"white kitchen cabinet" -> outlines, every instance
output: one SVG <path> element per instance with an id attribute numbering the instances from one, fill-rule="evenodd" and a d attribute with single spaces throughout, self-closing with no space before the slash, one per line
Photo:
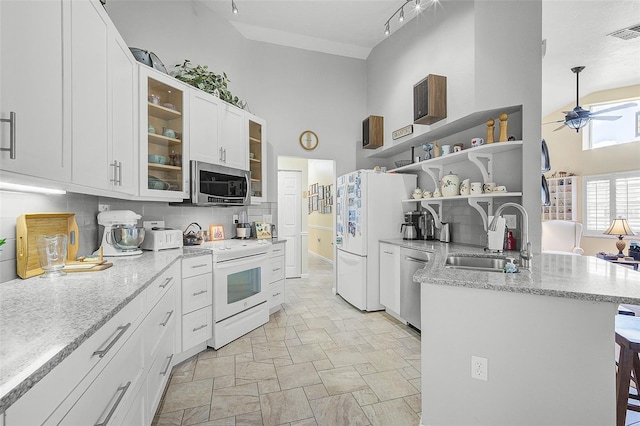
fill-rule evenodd
<path id="1" fill-rule="evenodd" d="M 169 376 L 175 352 L 175 332 L 177 323 L 175 290 L 180 287 L 174 277 L 180 278 L 180 263 L 176 262 L 151 282 L 143 292 L 125 306 L 24 395 L 8 408 L 6 415 L 6 425 L 41 424 L 84 425 L 101 423 L 144 426 L 150 424 Z"/>
<path id="2" fill-rule="evenodd" d="M 388 311 L 392 311 L 392 314 L 399 315 L 400 309 L 400 247 L 395 245 L 384 243 L 379 243 L 380 251 L 379 273 L 380 293 L 380 302 Z"/>
<path id="3" fill-rule="evenodd" d="M 176 337 L 176 344 L 180 352 L 184 352 L 204 343 L 213 336 L 213 312 L 212 304 L 213 286 L 212 282 L 213 260 L 211 255 L 204 255 L 195 257 L 183 258 L 182 263 L 181 315 L 179 331 Z"/>
<path id="4" fill-rule="evenodd" d="M 249 169 L 251 172 L 251 204 L 259 204 L 267 201 L 267 128 L 266 121 L 250 113 L 245 112 L 247 124 L 249 145 Z"/>
<path id="5" fill-rule="evenodd" d="M 67 33 L 63 25 L 67 18 L 62 0 L 32 1 L 3 1 L 0 5 L 0 117 L 3 121 L 0 125 L 0 169 L 6 171 L 68 183 L 71 178 L 71 142 L 64 127 L 64 121 L 69 118 L 68 105 L 65 101 L 65 87 L 71 82 L 69 73 L 63 73 L 63 47 Z M 11 137 L 9 118 L 15 112 L 15 138 Z M 14 148 L 13 155 L 9 150 L 12 144 Z"/>
<path id="6" fill-rule="evenodd" d="M 135 100 L 137 63 L 99 1 L 68 2 L 71 13 L 71 71 L 73 78 L 71 93 L 72 125 L 72 183 L 102 190 L 107 190 L 134 195 L 138 193 L 138 149 L 136 149 L 135 114 L 137 110 Z"/>
<path id="7" fill-rule="evenodd" d="M 553 178 L 548 178 L 547 180 L 550 196 L 551 206 L 542 206 L 542 220 L 560 220 L 577 221 L 577 202 L 578 180 L 578 176 L 569 176 L 571 177 Z"/>
<path id="8" fill-rule="evenodd" d="M 281 305 L 285 300 L 285 243 L 273 243 L 269 258 L 269 284 L 268 289 L 269 293 L 267 298 L 269 307 L 270 314 L 271 314 L 281 309 Z"/>
<path id="9" fill-rule="evenodd" d="M 212 164 L 220 164 L 222 161 L 222 155 L 221 148 L 218 147 L 218 136 L 219 124 L 218 122 L 222 101 L 214 96 L 197 89 L 191 89 L 189 97 L 190 101 L 190 109 L 189 120 L 191 139 L 190 159 L 204 162 Z"/>
<path id="10" fill-rule="evenodd" d="M 186 117 L 189 117 L 189 87 L 172 77 L 145 65 L 139 63 L 139 134 L 140 158 L 139 179 L 141 196 L 160 201 L 180 201 L 189 197 L 190 178 L 189 173 L 189 124 Z"/>
<path id="11" fill-rule="evenodd" d="M 227 103 L 223 102 L 219 112 L 218 125 L 219 123 L 218 143 L 218 147 L 221 157 L 221 164 L 228 167 L 244 170 L 249 170 L 248 145 L 246 135 L 246 129 L 244 111 L 241 109 Z"/>

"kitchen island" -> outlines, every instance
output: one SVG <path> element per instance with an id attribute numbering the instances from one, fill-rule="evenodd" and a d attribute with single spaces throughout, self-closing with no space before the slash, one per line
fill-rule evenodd
<path id="1" fill-rule="evenodd" d="M 615 366 L 614 319 L 619 303 L 640 305 L 640 273 L 593 257 L 543 254 L 534 257 L 531 269 L 514 274 L 445 268 L 447 255 L 460 253 L 483 256 L 483 249 L 464 245 L 421 242 L 422 247 L 433 252 L 433 261 L 424 269 L 415 274 L 414 280 L 421 283 L 422 363 L 422 424 L 427 425 L 573 425 L 615 425 Z M 473 378 L 480 376 L 471 356 L 487 359 L 487 381 Z"/>
<path id="2" fill-rule="evenodd" d="M 211 254 L 206 251 L 194 249 L 174 249 L 156 252 L 146 252 L 138 256 L 111 258 L 107 259 L 115 265 L 103 271 L 87 273 L 69 273 L 62 277 L 47 279 L 36 277 L 24 280 L 18 279 L 0 284 L 0 413 L 2 413 L 64 360 L 77 348 L 147 288 L 150 283 L 174 263 L 184 257 Z"/>

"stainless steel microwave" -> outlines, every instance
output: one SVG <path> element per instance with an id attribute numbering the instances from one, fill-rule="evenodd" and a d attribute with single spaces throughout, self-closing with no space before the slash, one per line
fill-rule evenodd
<path id="1" fill-rule="evenodd" d="M 244 206 L 250 204 L 250 171 L 231 168 L 192 160 L 190 163 L 190 180 L 191 184 L 190 193 L 190 199 L 184 201 L 187 203 L 198 206 Z"/>

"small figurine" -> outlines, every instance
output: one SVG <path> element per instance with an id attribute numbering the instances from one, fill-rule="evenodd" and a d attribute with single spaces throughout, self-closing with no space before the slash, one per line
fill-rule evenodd
<path id="1" fill-rule="evenodd" d="M 433 144 L 433 154 L 432 156 L 433 158 L 437 158 L 441 156 L 441 149 L 439 145 L 437 140 L 435 140 Z"/>
<path id="2" fill-rule="evenodd" d="M 507 132 L 507 121 L 508 115 L 503 113 L 499 117 L 500 122 L 499 125 L 500 129 L 499 138 L 499 142 L 503 142 L 508 141 Z"/>
<path id="3" fill-rule="evenodd" d="M 486 143 L 489 144 L 494 143 L 494 127 L 495 122 L 493 119 L 489 119 L 486 124 L 487 124 L 487 132 Z"/>

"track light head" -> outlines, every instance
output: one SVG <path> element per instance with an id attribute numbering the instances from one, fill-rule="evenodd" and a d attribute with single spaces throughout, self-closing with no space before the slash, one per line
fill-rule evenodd
<path id="1" fill-rule="evenodd" d="M 404 10 L 405 9 L 401 8 L 399 18 L 399 22 L 401 22 L 401 24 L 404 20 Z"/>
<path id="2" fill-rule="evenodd" d="M 415 9 L 416 11 L 420 11 L 422 7 L 421 5 L 421 1 L 419 0 L 415 0 Z"/>
<path id="3" fill-rule="evenodd" d="M 390 33 L 390 28 L 389 21 L 387 21 L 385 27 L 385 29 L 384 34 L 388 36 Z"/>
<path id="4" fill-rule="evenodd" d="M 234 0 L 232 0 L 232 10 L 233 14 L 238 14 L 238 9 L 236 5 Z"/>

